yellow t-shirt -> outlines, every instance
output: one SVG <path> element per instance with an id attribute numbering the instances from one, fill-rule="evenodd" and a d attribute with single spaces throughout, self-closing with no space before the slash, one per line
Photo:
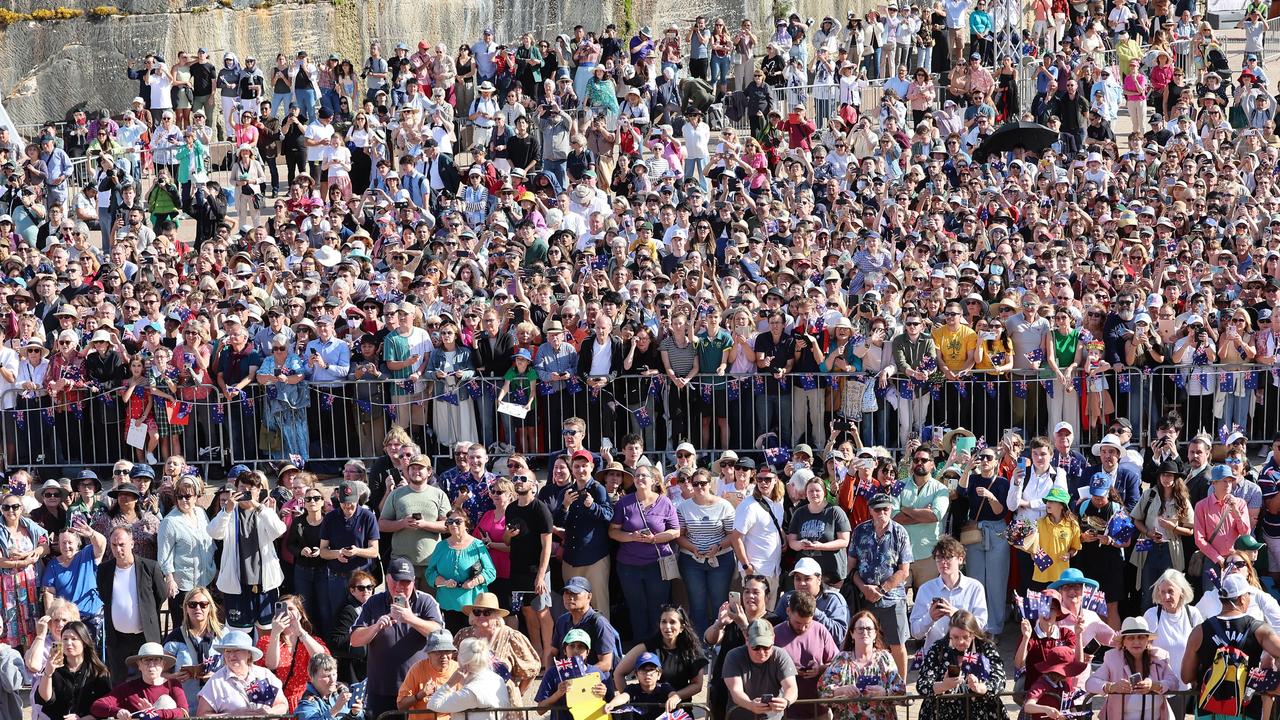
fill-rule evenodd
<path id="1" fill-rule="evenodd" d="M 932 334 L 941 362 L 949 369 L 955 373 L 965 368 L 969 355 L 976 349 L 978 341 L 978 334 L 966 325 L 962 325 L 955 331 L 944 325 L 933 330 Z"/>
<path id="2" fill-rule="evenodd" d="M 1046 515 L 1039 520 L 1037 525 L 1038 535 L 1037 539 L 1038 547 L 1048 553 L 1055 562 L 1045 570 L 1035 568 L 1032 579 L 1037 582 L 1049 583 L 1057 580 L 1063 571 L 1069 567 L 1069 561 L 1065 558 L 1069 552 L 1081 550 L 1080 534 L 1078 524 L 1067 520 L 1065 516 L 1062 522 L 1054 522 L 1050 516 Z"/>

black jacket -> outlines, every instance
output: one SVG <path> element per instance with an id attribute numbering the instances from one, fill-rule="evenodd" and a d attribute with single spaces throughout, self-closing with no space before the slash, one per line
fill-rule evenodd
<path id="1" fill-rule="evenodd" d="M 513 355 L 514 341 L 511 334 L 506 332 L 499 332 L 495 342 L 491 343 L 487 332 L 483 332 L 476 336 L 474 342 L 475 360 L 477 368 L 480 374 L 487 377 L 502 378 L 513 364 Z"/>
<path id="2" fill-rule="evenodd" d="M 592 333 L 582 341 L 578 355 L 577 374 L 581 377 L 589 377 L 592 363 L 592 350 L 597 340 L 596 334 Z M 610 337 L 611 355 L 609 366 L 609 373 L 610 379 L 617 377 L 622 371 L 625 354 L 622 341 L 617 337 Z"/>
<path id="3" fill-rule="evenodd" d="M 137 586 L 135 601 L 138 605 L 143 633 L 147 642 L 161 642 L 163 638 L 161 631 L 161 608 L 168 596 L 164 575 L 155 561 L 135 556 L 134 563 Z M 115 633 L 111 610 L 114 590 L 114 574 L 117 568 L 116 559 L 112 558 L 101 563 L 97 571 L 97 580 L 98 590 L 104 606 L 104 624 L 107 642 L 111 642 Z"/>

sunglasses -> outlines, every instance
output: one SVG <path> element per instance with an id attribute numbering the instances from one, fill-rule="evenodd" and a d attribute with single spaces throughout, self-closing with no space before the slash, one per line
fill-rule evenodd
<path id="1" fill-rule="evenodd" d="M 361 584 L 360 585 L 356 585 L 350 588 L 357 591 L 366 592 L 372 592 L 375 588 L 375 586 L 368 584 Z"/>
<path id="2" fill-rule="evenodd" d="M 448 525 L 458 525 L 463 523 L 463 520 L 456 518 L 446 519 L 445 524 Z"/>
<path id="3" fill-rule="evenodd" d="M 189 609 L 204 609 L 209 607 L 210 603 L 206 601 L 188 601 L 185 606 Z"/>
<path id="4" fill-rule="evenodd" d="M 710 484 L 708 481 L 695 481 L 690 483 L 690 487 L 706 487 Z"/>
<path id="5" fill-rule="evenodd" d="M 195 495 L 193 494 L 183 494 L 177 496 L 178 499 L 183 500 L 187 500 L 194 499 Z"/>
<path id="6" fill-rule="evenodd" d="M 5 504 L 4 505 L 0 505 L 0 509 L 7 512 L 16 511 L 22 508 L 22 504 Z"/>
<path id="7" fill-rule="evenodd" d="M 494 615 L 497 611 L 492 609 L 482 608 L 473 608 L 471 614 L 475 617 L 488 617 Z"/>
<path id="8" fill-rule="evenodd" d="M 43 494 L 43 498 L 48 499 L 55 498 L 60 498 L 62 497 L 61 493 L 55 492 L 48 492 Z"/>
<path id="9" fill-rule="evenodd" d="M 318 502 L 323 501 L 323 496 L 316 495 L 314 496 L 304 496 L 304 502 Z"/>

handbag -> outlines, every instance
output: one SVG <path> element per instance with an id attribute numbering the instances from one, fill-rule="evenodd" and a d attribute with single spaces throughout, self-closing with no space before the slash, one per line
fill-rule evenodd
<path id="1" fill-rule="evenodd" d="M 981 529 L 976 522 L 971 522 L 963 525 L 959 534 L 959 539 L 962 544 L 967 546 L 979 544 L 983 542 L 983 534 Z"/>
<path id="2" fill-rule="evenodd" d="M 671 549 L 669 543 L 663 543 L 655 548 L 658 556 L 658 563 L 661 579 L 665 581 L 675 580 L 680 578 L 680 574 L 678 564 L 674 550 Z M 643 506 L 637 498 L 636 506 L 641 518 L 643 524 L 647 528 L 648 524 L 645 516 Z M 664 556 L 661 551 L 665 547 L 669 553 Z"/>
<path id="3" fill-rule="evenodd" d="M 1202 575 L 1206 558 L 1201 550 L 1197 549 L 1192 555 L 1187 564 L 1187 575 L 1192 577 Z M 1208 539 L 1207 543 L 1211 545 L 1219 533 L 1225 520 L 1226 515 L 1228 511 L 1224 511 L 1220 517 L 1218 522 Z"/>

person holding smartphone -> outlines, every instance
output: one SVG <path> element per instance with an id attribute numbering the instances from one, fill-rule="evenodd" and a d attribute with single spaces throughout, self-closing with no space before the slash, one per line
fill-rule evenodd
<path id="1" fill-rule="evenodd" d="M 216 585 L 225 595 L 228 627 L 249 631 L 256 625 L 266 629 L 272 626 L 274 602 L 279 599 L 279 588 L 283 582 L 283 574 L 274 543 L 287 530 L 276 512 L 276 501 L 269 497 L 262 499 L 260 494 L 267 483 L 266 478 L 260 471 L 243 472 L 236 478 L 235 491 L 222 498 L 220 511 L 209 524 L 209 537 L 223 542 Z"/>

